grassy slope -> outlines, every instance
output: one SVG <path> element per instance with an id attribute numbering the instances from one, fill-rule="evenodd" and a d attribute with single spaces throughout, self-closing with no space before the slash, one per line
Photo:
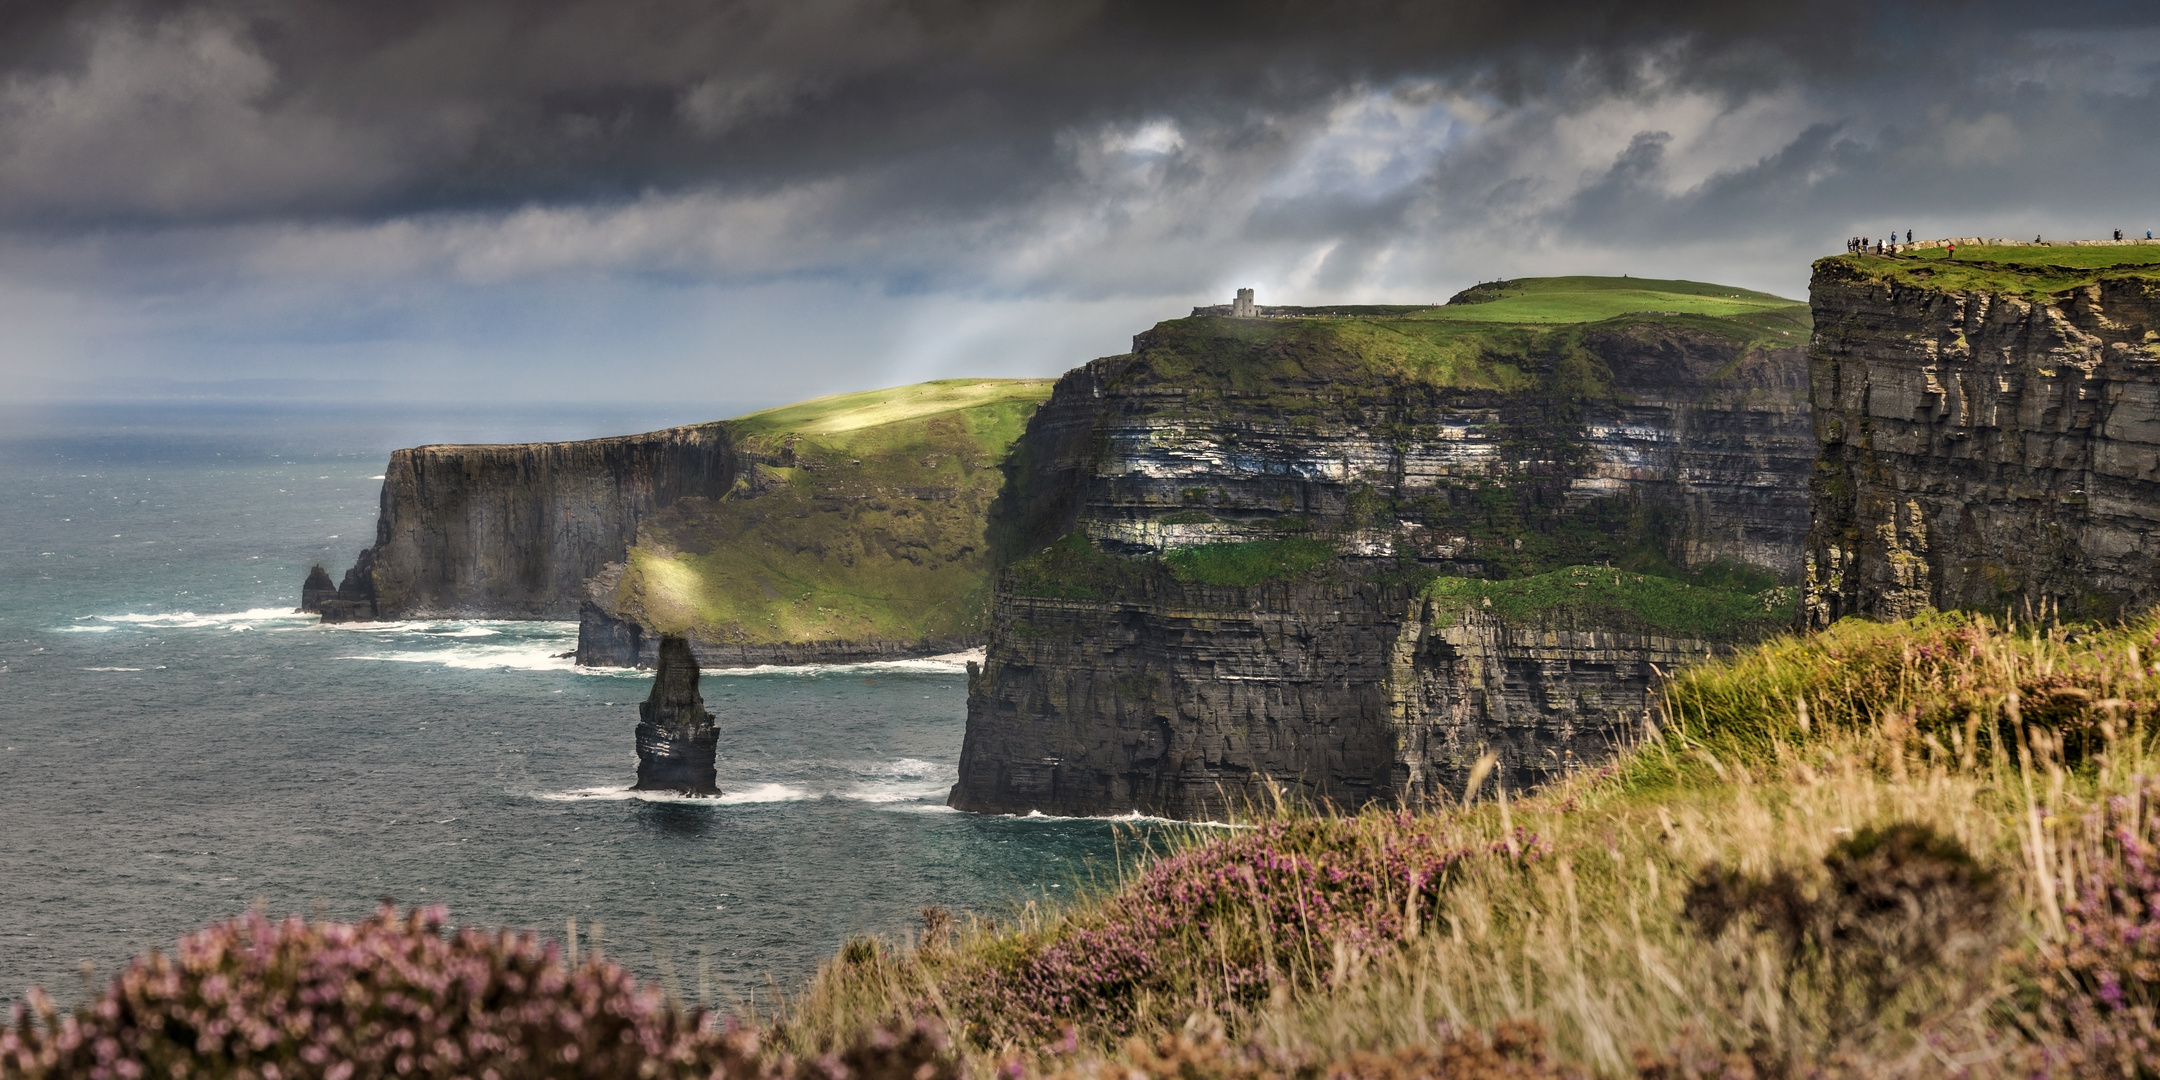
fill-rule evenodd
<path id="1" fill-rule="evenodd" d="M 1592 322 L 1634 314 L 1671 313 L 1726 318 L 1740 316 L 1789 313 L 1806 305 L 1798 301 L 1736 287 L 1679 280 L 1570 276 L 1489 283 L 1469 290 L 1444 307 L 1425 309 L 1412 317 L 1451 321 L 1539 324 Z"/>
<path id="2" fill-rule="evenodd" d="M 786 1009 L 784 1038 L 813 1050 L 894 1010 L 928 1010 L 962 1033 L 975 1066 L 1098 1076 L 1129 1062 L 1148 1075 L 1253 1076 L 1251 1060 L 1343 1062 L 1361 1054 L 1429 1053 L 1449 1034 L 1532 1018 L 1558 1060 L 1609 1075 L 1673 1075 L 2036 1076 L 2036 1049 L 2048 1046 L 2055 1076 L 2117 1076 L 2110 1039 L 2149 1029 L 2160 943 L 2144 926 L 2146 893 L 2160 884 L 2123 846 L 2149 834 L 2160 674 L 2149 670 L 2160 621 L 2113 628 L 2005 627 L 1977 617 L 1937 616 L 1897 626 L 1848 622 L 1812 639 L 1784 639 L 1677 676 L 1666 692 L 1657 736 L 1601 772 L 1505 802 L 1349 817 L 1262 811 L 1253 831 L 1192 830 L 1152 864 L 1117 867 L 1121 882 L 1060 909 L 1031 907 L 921 942 L 852 947 Z M 1839 903 L 1824 881 L 1830 854 L 1865 852 L 1868 830 L 1915 822 L 1953 839 L 1997 884 L 1994 901 L 1934 892 L 1927 863 L 1862 864 L 1859 887 L 1883 894 L 1848 910 L 1834 949 L 1787 953 L 1774 933 L 1708 933 L 1684 914 L 1692 891 L 1719 867 L 1762 882 L 1794 874 L 1784 903 Z M 1076 1050 L 1055 1048 L 1061 1011 L 1081 1023 Z M 1915 941 L 1919 950 L 1884 968 L 1868 959 Z M 1964 929 L 1943 932 L 1916 911 L 1948 912 Z M 1203 1036 L 1227 1026 L 1227 1045 Z"/>
<path id="3" fill-rule="evenodd" d="M 661 515 L 643 533 L 617 591 L 617 606 L 666 631 L 687 631 L 704 640 L 764 645 L 827 641 L 914 640 L 977 634 L 989 575 L 983 533 L 986 510 L 1002 479 L 997 466 L 1053 384 L 1049 380 L 950 380 L 835 396 L 756 413 L 729 422 L 745 450 L 779 461 L 792 449 L 794 467 L 762 467 L 722 501 Z"/>
<path id="4" fill-rule="evenodd" d="M 1345 380 L 1404 375 L 1441 387 L 1519 392 L 1548 385 L 1557 390 L 1594 393 L 1603 390 L 1577 357 L 1585 331 L 1625 331 L 1649 325 L 1709 335 L 1743 344 L 1792 345 L 1804 343 L 1810 324 L 1806 303 L 1728 286 L 1629 278 L 1563 277 L 1500 282 L 1465 291 L 1445 306 L 1430 307 L 1277 308 L 1297 315 L 1253 320 L 1201 317 L 1162 323 L 1153 331 L 1148 363 L 1161 378 L 1213 378 L 1236 390 L 1259 391 L 1285 377 L 1316 376 Z"/>
<path id="5" fill-rule="evenodd" d="M 2126 277 L 2160 281 L 2160 246 L 2084 247 L 1991 246 L 1958 248 L 1955 259 L 1939 248 L 1897 256 L 1851 255 L 1831 257 L 1863 274 L 1919 287 L 1948 291 L 1986 291 L 2044 302 L 2054 295 L 2103 280 Z"/>

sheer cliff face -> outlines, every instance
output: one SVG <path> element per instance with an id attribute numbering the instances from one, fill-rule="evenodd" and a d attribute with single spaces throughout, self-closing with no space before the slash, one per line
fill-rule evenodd
<path id="1" fill-rule="evenodd" d="M 359 617 L 472 616 L 519 618 L 575 618 L 584 595 L 583 583 L 608 563 L 623 559 L 642 518 L 687 496 L 718 497 L 734 483 L 734 453 L 724 424 L 704 424 L 624 437 L 559 443 L 420 447 L 393 452 L 384 483 L 377 538 L 338 595 L 362 609 Z"/>
<path id="2" fill-rule="evenodd" d="M 1807 615 L 1818 626 L 1850 614 L 1894 619 L 1932 608 L 2022 609 L 2026 603 L 2056 605 L 2066 616 L 2107 617 L 2160 603 L 2160 346 L 2160 286 L 2138 277 L 2099 281 L 2038 301 L 1986 292 L 1944 290 L 1871 273 L 1848 258 L 1819 261 L 1810 293 L 1817 329 L 1810 357 L 1814 417 L 1822 452 L 1812 483 L 1815 523 L 1808 547 Z"/>
<path id="3" fill-rule="evenodd" d="M 1309 343 L 1260 340 L 1232 361 L 1195 372 L 1191 353 L 1224 343 L 1192 340 L 1227 320 L 1195 320 L 1200 326 L 1169 324 L 1136 340 L 1136 354 L 1097 361 L 1068 375 L 1022 441 L 991 534 L 1017 552 L 1078 527 L 1105 550 L 1136 554 L 1277 537 L 1306 524 L 1340 531 L 1341 553 L 1370 558 L 1410 557 L 1450 573 L 1485 576 L 1619 556 L 1633 544 L 1687 568 L 1723 561 L 1748 564 L 1797 581 L 1808 512 L 1802 476 L 1814 450 L 1806 419 L 1804 362 L 1800 348 L 1749 348 L 1690 328 L 1644 324 L 1551 343 L 1550 371 L 1496 373 L 1519 387 L 1453 387 L 1377 375 Z"/>
<path id="4" fill-rule="evenodd" d="M 986 661 L 970 682 L 969 728 L 952 805 L 978 811 L 1205 816 L 1266 794 L 1266 782 L 1340 805 L 1458 794 L 1472 763 L 1489 748 L 1511 786 L 1601 758 L 1640 719 L 1651 668 L 1708 652 L 1704 641 L 1613 635 L 1593 626 L 1427 613 L 1419 589 L 1430 574 L 1504 578 L 1615 559 L 1693 567 L 1739 562 L 1782 579 L 1798 579 L 1806 524 L 1805 479 L 1812 457 L 1801 348 L 1745 343 L 1680 323 L 1640 321 L 1528 334 L 1519 356 L 1441 379 L 1389 370 L 1336 340 L 1249 320 L 1190 319 L 1138 337 L 1134 354 L 1097 361 L 1068 375 L 1016 448 L 990 532 L 1000 554 L 1017 559 L 1070 532 L 1133 560 L 1212 545 L 1295 538 L 1324 540 L 1338 558 L 1280 582 L 1214 587 L 1154 572 L 1094 588 L 1041 588 L 1010 571 L 999 578 Z"/>

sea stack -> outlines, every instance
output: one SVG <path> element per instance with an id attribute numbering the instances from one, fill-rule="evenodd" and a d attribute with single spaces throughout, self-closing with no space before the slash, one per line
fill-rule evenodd
<path id="1" fill-rule="evenodd" d="M 649 698 L 641 705 L 636 740 L 639 763 L 636 790 L 672 792 L 696 796 L 715 796 L 722 794 L 716 785 L 715 752 L 718 733 L 699 693 L 699 669 L 685 636 L 665 635 L 659 644 L 657 674 Z"/>
<path id="2" fill-rule="evenodd" d="M 314 564 L 303 585 L 300 604 L 296 613 L 320 614 L 324 600 L 336 600 L 337 589 L 328 572 L 321 564 Z"/>

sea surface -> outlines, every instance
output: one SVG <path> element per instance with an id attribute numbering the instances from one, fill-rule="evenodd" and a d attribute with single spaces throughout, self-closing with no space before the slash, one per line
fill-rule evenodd
<path id="1" fill-rule="evenodd" d="M 1146 823 L 963 815 L 943 807 L 964 729 L 965 689 L 961 659 L 706 673 L 702 691 L 721 728 L 720 800 L 631 798 L 636 708 L 651 684 L 642 672 L 574 668 L 575 624 L 470 620 L 327 627 L 291 612 L 311 562 L 340 574 L 373 535 L 380 479 L 390 448 L 427 442 L 592 437 L 706 418 L 652 414 L 405 413 L 383 420 L 326 409 L 159 407 L 0 412 L 0 1004 L 37 983 L 70 1002 L 139 953 L 259 904 L 271 913 L 362 917 L 380 901 L 447 904 L 453 923 L 533 928 L 559 938 L 572 918 L 584 937 L 689 1001 L 723 1005 L 797 988 L 822 959 L 855 934 L 905 935 L 928 904 L 995 914 L 1112 878 Z"/>

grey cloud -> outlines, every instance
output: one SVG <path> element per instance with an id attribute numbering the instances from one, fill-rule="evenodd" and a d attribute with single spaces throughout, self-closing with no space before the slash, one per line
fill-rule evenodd
<path id="1" fill-rule="evenodd" d="M 1022 197 L 1056 167 L 1055 134 L 1074 126 L 1159 112 L 1201 125 L 1298 108 L 1354 85 L 1436 75 L 1504 103 L 1535 98 L 1562 67 L 1625 94 L 1640 80 L 1639 50 L 1662 49 L 1666 72 L 1735 87 L 1846 69 L 1880 56 L 1873 29 L 1896 20 L 1871 4 L 1757 5 L 1687 0 L 1620 5 L 1582 0 L 1537 5 L 1356 0 L 1339 4 L 902 0 L 547 0 L 341 5 L 322 0 L 206 0 L 185 4 L 12 5 L 0 21 L 5 92 L 0 134 L 0 213 L 18 222 L 178 221 L 295 215 L 361 216 L 634 197 L 646 191 L 794 182 L 869 167 L 934 175 L 917 193 L 959 190 L 966 202 Z M 1894 10 L 1918 19 L 1933 11 L 1925 4 Z"/>

